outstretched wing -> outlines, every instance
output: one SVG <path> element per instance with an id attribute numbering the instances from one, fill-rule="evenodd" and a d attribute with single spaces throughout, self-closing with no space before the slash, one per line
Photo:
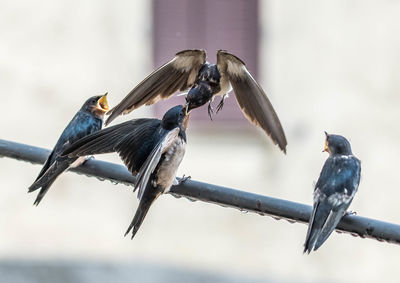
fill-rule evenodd
<path id="1" fill-rule="evenodd" d="M 62 153 L 63 156 L 73 157 L 115 152 L 118 152 L 120 156 L 130 171 L 134 174 L 138 171 L 148 155 L 154 146 L 153 140 L 153 136 L 160 124 L 160 120 L 156 119 L 146 119 L 145 118 L 132 120 L 107 128 L 83 138 L 74 143 L 63 152 Z"/>
<path id="2" fill-rule="evenodd" d="M 248 71 L 243 61 L 241 61 L 238 57 L 223 50 L 217 52 L 217 65 L 222 77 L 227 77 L 234 91 L 236 99 L 246 118 L 252 123 L 260 127 L 270 136 L 274 143 L 278 145 L 282 151 L 286 152 L 287 141 L 282 127 L 278 117 L 265 93 Z"/>
<path id="3" fill-rule="evenodd" d="M 137 120 L 132 120 L 110 127 L 104 129 L 95 133 L 82 138 L 75 142 L 70 146 L 63 151 L 60 155 L 63 156 L 68 155 L 71 159 L 72 157 L 85 156 L 95 154 L 109 153 L 116 151 L 116 145 L 125 137 L 133 132 L 137 131 L 140 127 L 137 126 L 141 125 L 145 125 L 148 120 L 149 123 L 151 119 L 135 119 Z"/>
<path id="4" fill-rule="evenodd" d="M 140 169 L 138 174 L 138 178 L 134 190 L 135 192 L 138 188 L 138 198 L 141 199 L 151 174 L 153 173 L 157 166 L 160 161 L 162 155 L 171 145 L 178 137 L 179 132 L 179 128 L 175 128 L 168 132 L 159 142 L 154 148 Z"/>
<path id="5" fill-rule="evenodd" d="M 173 59 L 156 70 L 147 77 L 141 82 L 117 105 L 106 114 L 111 114 L 110 115 L 105 124 L 107 125 L 121 114 L 126 114 L 143 105 L 151 105 L 162 99 L 166 99 L 179 90 L 182 91 L 188 89 L 194 82 L 201 66 L 205 63 L 206 53 L 204 50 L 196 50 L 185 50 L 177 53 Z"/>

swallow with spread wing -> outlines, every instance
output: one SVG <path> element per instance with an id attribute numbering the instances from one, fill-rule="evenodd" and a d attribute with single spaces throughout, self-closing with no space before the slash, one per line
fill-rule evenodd
<path id="1" fill-rule="evenodd" d="M 324 165 L 314 190 L 314 202 L 312 214 L 310 218 L 308 230 L 304 247 L 304 252 L 310 253 L 313 250 L 317 250 L 327 239 L 336 227 L 350 205 L 357 190 L 360 180 L 361 164 L 359 160 L 353 155 L 350 144 L 347 139 L 339 135 L 330 135 L 326 133 L 326 141 L 324 151 L 328 152 L 329 156 Z"/>
<path id="2" fill-rule="evenodd" d="M 86 101 L 67 126 L 62 133 L 40 172 L 34 183 L 29 187 L 28 192 L 32 192 L 40 188 L 41 189 L 34 203 L 36 205 L 38 205 L 53 183 L 59 175 L 70 167 L 77 167 L 85 161 L 85 157 L 79 158 L 69 158 L 61 157 L 60 153 L 66 149 L 69 145 L 83 137 L 98 131 L 102 128 L 104 114 L 109 110 L 107 99 L 107 94 L 100 96 L 93 96 Z"/>
<path id="3" fill-rule="evenodd" d="M 173 59 L 156 70 L 142 81 L 117 105 L 109 111 L 110 116 L 105 123 L 108 124 L 121 114 L 126 114 L 143 105 L 150 105 L 162 99 L 166 99 L 176 92 L 189 90 L 186 96 L 188 111 L 209 103 L 209 112 L 210 118 L 212 112 L 211 103 L 215 96 L 223 96 L 216 110 L 221 110 L 228 93 L 233 89 L 238 103 L 243 113 L 250 122 L 262 128 L 280 148 L 282 151 L 286 152 L 287 141 L 279 119 L 265 93 L 248 71 L 243 61 L 234 55 L 222 50 L 217 52 L 217 64 L 206 63 L 206 52 L 202 50 L 185 50 L 177 53 Z"/>
<path id="4" fill-rule="evenodd" d="M 128 229 L 125 234 L 126 236 L 132 229 L 132 238 L 134 237 L 145 217 L 152 203 L 163 193 L 168 191 L 173 184 L 177 184 L 176 175 L 179 166 L 184 156 L 186 143 L 186 134 L 185 132 L 189 118 L 186 107 L 180 105 L 172 108 L 166 112 L 162 120 L 156 119 L 137 119 L 128 121 L 102 130 L 86 137 L 71 145 L 72 146 L 62 153 L 70 158 L 95 154 L 117 152 L 129 170 L 133 175 L 137 175 L 137 181 L 135 185 L 134 191 L 138 190 L 139 205 L 135 215 Z"/>

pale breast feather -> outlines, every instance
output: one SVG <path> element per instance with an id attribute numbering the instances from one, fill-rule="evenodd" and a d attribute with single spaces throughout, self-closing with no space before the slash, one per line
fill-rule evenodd
<path id="1" fill-rule="evenodd" d="M 158 169 L 157 175 L 157 179 L 154 183 L 162 187 L 167 191 L 172 185 L 175 179 L 178 168 L 183 158 L 185 151 L 185 142 L 181 138 L 177 138 L 175 142 L 169 146 L 164 155 L 164 159 Z"/>

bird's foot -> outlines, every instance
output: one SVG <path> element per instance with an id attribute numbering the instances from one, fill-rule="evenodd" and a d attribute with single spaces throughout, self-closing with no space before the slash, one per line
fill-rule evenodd
<path id="1" fill-rule="evenodd" d="M 181 184 L 186 182 L 187 180 L 191 179 L 191 176 L 187 176 L 183 175 L 181 179 L 179 180 L 178 184 Z"/>
<path id="2" fill-rule="evenodd" d="M 210 118 L 211 122 L 213 120 L 212 117 L 212 116 L 214 113 L 214 111 L 211 105 L 211 101 L 208 105 L 208 114 Z"/>
<path id="3" fill-rule="evenodd" d="M 222 111 L 222 109 L 224 105 L 225 95 L 224 95 L 221 100 L 217 106 L 217 110 L 216 113 L 218 113 L 221 109 Z"/>
<path id="4" fill-rule="evenodd" d="M 357 215 L 357 212 L 355 211 L 347 211 L 345 214 L 345 216 L 352 215 Z"/>

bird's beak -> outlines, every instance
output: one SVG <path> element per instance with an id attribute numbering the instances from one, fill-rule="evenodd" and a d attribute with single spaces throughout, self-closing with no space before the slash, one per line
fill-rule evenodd
<path id="1" fill-rule="evenodd" d="M 326 152 L 330 153 L 328 140 L 326 139 L 324 148 L 322 152 Z"/>
<path id="2" fill-rule="evenodd" d="M 190 113 L 187 113 L 182 123 L 182 127 L 183 131 L 186 131 L 188 124 L 190 116 Z"/>
<path id="3" fill-rule="evenodd" d="M 187 116 L 189 114 L 192 109 L 190 108 L 190 104 L 188 101 L 185 105 L 186 112 L 185 113 Z"/>
<path id="4" fill-rule="evenodd" d="M 324 131 L 326 138 L 325 144 L 324 148 L 322 152 L 326 152 L 330 153 L 329 149 L 329 145 L 328 141 L 329 135 L 326 131 Z"/>
<path id="5" fill-rule="evenodd" d="M 101 111 L 104 112 L 104 113 L 109 111 L 109 107 L 107 99 L 107 94 L 109 93 L 106 93 L 98 100 L 96 108 Z"/>

